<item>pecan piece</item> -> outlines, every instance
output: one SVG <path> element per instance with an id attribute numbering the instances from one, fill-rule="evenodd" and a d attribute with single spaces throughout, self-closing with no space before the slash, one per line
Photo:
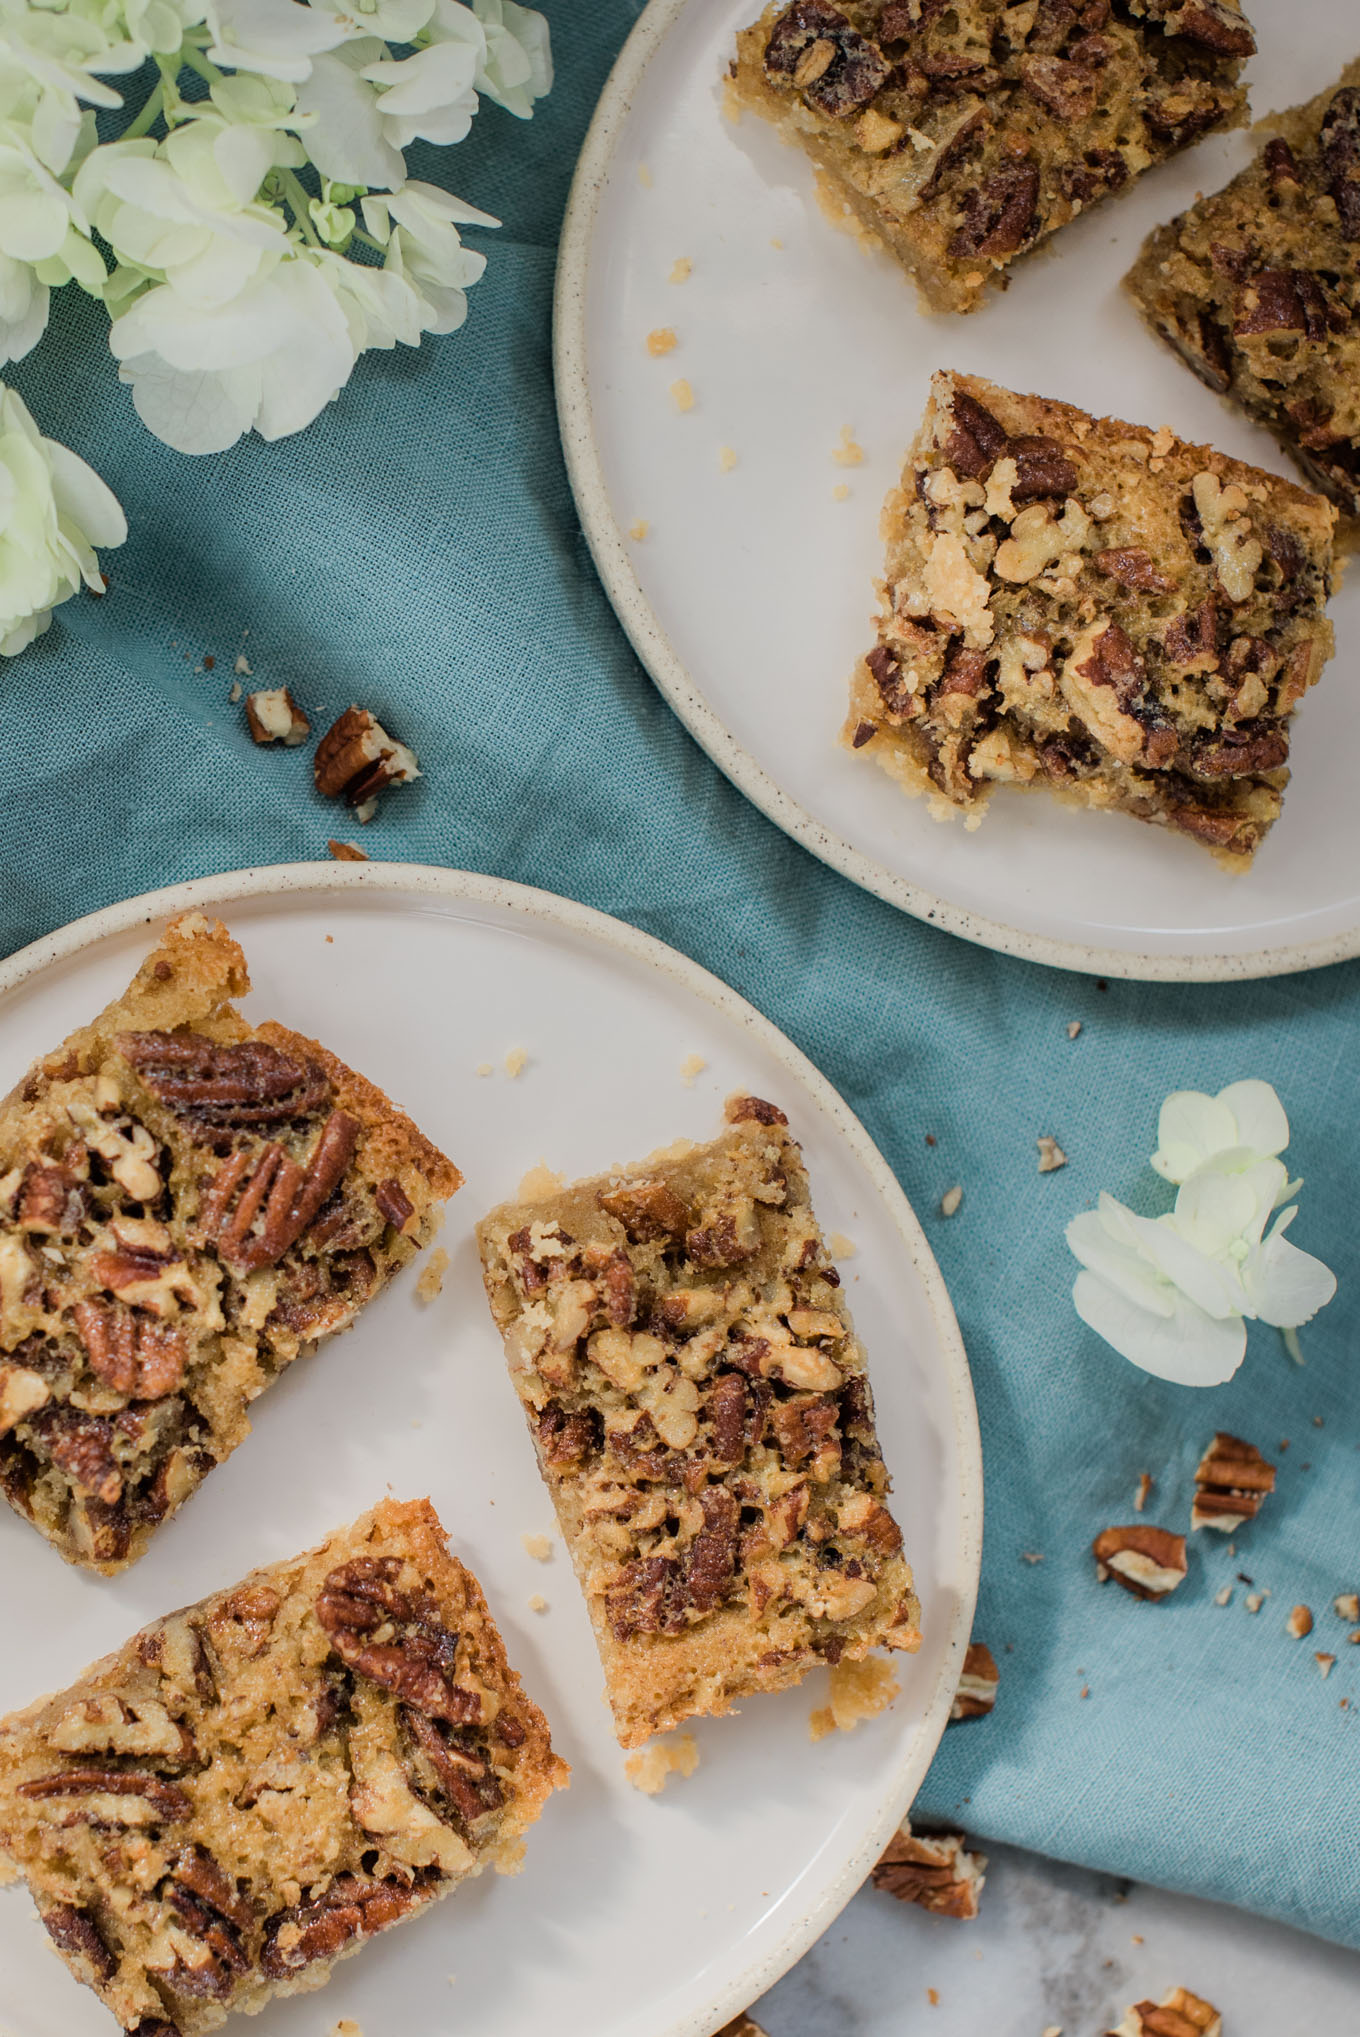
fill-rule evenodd
<path id="1" fill-rule="evenodd" d="M 1183 1581 L 1187 1571 L 1185 1538 L 1153 1525 L 1136 1524 L 1104 1529 L 1092 1545 L 1101 1583 L 1111 1577 L 1139 1599 L 1155 1601 L 1163 1599 Z"/>
<path id="2" fill-rule="evenodd" d="M 394 1693 L 410 1707 L 454 1725 L 478 1724 L 482 1715 L 480 1695 L 455 1683 L 458 1636 L 442 1625 L 435 1602 L 426 1595 L 407 1592 L 398 1585 L 403 1566 L 400 1558 L 357 1558 L 328 1574 L 315 1605 L 318 1621 L 344 1665 Z M 371 1638 L 381 1630 L 391 1637 L 380 1641 Z"/>
<path id="3" fill-rule="evenodd" d="M 728 1099 L 725 1108 L 725 1118 L 730 1124 L 752 1121 L 767 1125 L 787 1126 L 788 1120 L 786 1113 L 766 1100 L 749 1095 L 738 1095 Z"/>
<path id="4" fill-rule="evenodd" d="M 162 1899 L 173 1912 L 180 1930 L 200 1942 L 204 1956 L 190 1964 L 180 1958 L 160 1976 L 174 1991 L 197 1999 L 226 2000 L 240 1976 L 250 1971 L 251 1962 L 241 1941 L 254 1925 L 254 1911 L 206 1849 L 193 1843 L 172 1856 L 169 1875 L 161 1890 Z"/>
<path id="5" fill-rule="evenodd" d="M 1322 160 L 1330 194 L 1335 202 L 1343 234 L 1348 241 L 1360 240 L 1360 88 L 1346 87 L 1335 94 L 1321 123 L 1319 137 Z"/>
<path id="6" fill-rule="evenodd" d="M 835 1398 L 802 1393 L 782 1402 L 773 1402 L 769 1410 L 769 1422 L 774 1431 L 785 1465 L 795 1468 L 819 1453 L 829 1439 L 837 1421 L 839 1410 Z"/>
<path id="7" fill-rule="evenodd" d="M 984 480 L 1008 447 L 1009 437 L 999 420 L 982 404 L 962 390 L 954 392 L 951 409 L 952 430 L 943 448 L 943 456 L 947 465 L 966 478 Z"/>
<path id="8" fill-rule="evenodd" d="M 644 1633 L 678 1633 L 685 1627 L 684 1607 L 685 1597 L 680 1565 L 676 1559 L 667 1557 L 638 1558 L 623 1567 L 613 1585 L 606 1591 L 606 1609 L 613 1633 L 622 1642 Z"/>
<path id="9" fill-rule="evenodd" d="M 299 746 L 310 733 L 310 721 L 286 687 L 254 691 L 246 697 L 246 716 L 250 734 L 257 745 L 268 745 L 280 740 L 287 747 Z"/>
<path id="10" fill-rule="evenodd" d="M 182 1383 L 189 1358 L 184 1338 L 178 1330 L 114 1301 L 109 1302 L 88 1298 L 74 1304 L 71 1316 L 92 1370 L 109 1388 L 140 1400 L 158 1400 L 176 1391 Z"/>
<path id="11" fill-rule="evenodd" d="M 1192 1530 L 1208 1526 L 1231 1534 L 1258 1513 L 1264 1497 L 1275 1490 L 1276 1470 L 1252 1444 L 1226 1433 L 1217 1432 L 1195 1471 L 1196 1492 L 1191 1515 Z"/>
<path id="12" fill-rule="evenodd" d="M 830 118 L 843 119 L 869 103 L 889 77 L 891 67 L 876 44 L 858 33 L 844 14 L 823 0 L 798 0 L 775 21 L 764 52 L 764 68 L 769 77 L 789 80 L 810 104 Z"/>
<path id="13" fill-rule="evenodd" d="M 1278 136 L 1268 142 L 1263 153 L 1263 161 L 1268 180 L 1274 189 L 1286 183 L 1301 185 L 1302 179 L 1300 169 L 1294 153 L 1289 144 Z"/>
<path id="14" fill-rule="evenodd" d="M 389 735 L 369 711 L 353 705 L 343 713 L 320 740 L 314 759 L 315 788 L 326 798 L 343 798 L 352 806 L 361 810 L 360 819 L 370 818 L 377 795 L 388 788 L 410 782 L 421 775 L 415 753 Z"/>
<path id="15" fill-rule="evenodd" d="M 664 1180 L 628 1182 L 597 1194 L 598 1206 L 622 1224 L 630 1241 L 637 1243 L 680 1238 L 693 1221 L 692 1211 Z"/>
<path id="16" fill-rule="evenodd" d="M 1239 58 L 1251 57 L 1256 51 L 1255 37 L 1249 25 L 1236 8 L 1226 4 L 1226 0 L 1183 0 L 1183 4 L 1168 4 L 1168 0 L 1159 0 L 1147 10 L 1156 18 L 1160 17 L 1167 34 L 1180 36 L 1220 56 Z"/>
<path id="17" fill-rule="evenodd" d="M 399 1718 L 412 1743 L 432 1769 L 437 1789 L 466 1824 L 473 1825 L 504 1805 L 504 1791 L 486 1759 L 472 1747 L 463 1746 L 455 1735 L 447 1734 L 433 1718 L 406 1705 L 399 1706 Z"/>
<path id="18" fill-rule="evenodd" d="M 689 1552 L 685 1568 L 685 1589 L 689 1604 L 700 1614 L 712 1611 L 725 1601 L 734 1580 L 737 1551 L 738 1507 L 734 1496 L 723 1485 L 708 1486 L 698 1495 L 704 1523 Z"/>
<path id="19" fill-rule="evenodd" d="M 395 1178 L 387 1178 L 377 1184 L 374 1191 L 374 1200 L 385 1221 L 402 1232 L 414 1213 L 414 1205 Z"/>
<path id="20" fill-rule="evenodd" d="M 1174 583 L 1159 572 L 1149 554 L 1141 548 L 1110 548 L 1095 554 L 1094 563 L 1098 569 L 1129 590 L 1154 594 L 1173 592 Z"/>
<path id="21" fill-rule="evenodd" d="M 999 1672 L 994 1658 L 985 1644 L 973 1641 L 967 1647 L 963 1669 L 950 1713 L 950 1722 L 956 1722 L 983 1716 L 991 1712 L 994 1707 L 999 1683 Z"/>
<path id="22" fill-rule="evenodd" d="M 1213 669 L 1218 664 L 1218 639 L 1219 617 L 1215 598 L 1208 594 L 1194 611 L 1186 611 L 1173 619 L 1165 631 L 1162 640 L 1164 652 L 1172 664 L 1187 666 L 1199 663 Z"/>
<path id="23" fill-rule="evenodd" d="M 119 1963 L 110 1949 L 92 1912 L 66 1903 L 60 1903 L 41 1913 L 41 1922 L 60 1951 L 77 1965 L 80 1977 L 86 1985 L 97 1987 L 111 1979 Z"/>
<path id="24" fill-rule="evenodd" d="M 331 1102 L 330 1084 L 319 1064 L 259 1040 L 224 1045 L 190 1033 L 151 1032 L 119 1034 L 114 1043 L 119 1054 L 134 1068 L 147 1089 L 177 1116 L 224 1128 L 296 1121 L 315 1114 Z"/>
<path id="25" fill-rule="evenodd" d="M 1187 756 L 1188 768 L 1196 777 L 1212 781 L 1247 776 L 1280 768 L 1287 762 L 1289 753 L 1288 735 L 1284 723 L 1261 718 L 1240 722 L 1217 733 L 1199 736 L 1189 745 Z"/>
<path id="26" fill-rule="evenodd" d="M 339 1874 L 320 1898 L 280 1911 L 267 1923 L 260 1963 L 262 1972 L 273 1980 L 288 1978 L 319 1959 L 332 1959 L 354 1939 L 371 1935 L 400 1919 L 425 1900 L 438 1876 L 430 1870 L 418 1870 L 412 1881 L 366 1881 L 351 1873 Z"/>
<path id="27" fill-rule="evenodd" d="M 20 1229 L 48 1235 L 68 1236 L 75 1232 L 86 1214 L 87 1196 L 84 1186 L 72 1170 L 62 1165 L 45 1166 L 32 1161 L 24 1170 L 16 1198 L 15 1221 Z"/>
<path id="28" fill-rule="evenodd" d="M 1010 490 L 1012 502 L 1022 504 L 1040 499 L 1065 496 L 1073 492 L 1078 484 L 1078 473 L 1075 465 L 1059 442 L 1045 435 L 1026 434 L 1007 440 L 1006 453 L 1017 465 L 1017 477 Z"/>
<path id="29" fill-rule="evenodd" d="M 539 1417 L 536 1432 L 539 1446 L 546 1464 L 565 1467 L 578 1464 L 601 1448 L 602 1428 L 598 1413 L 593 1408 L 570 1413 L 557 1402 L 550 1401 Z"/>
<path id="30" fill-rule="evenodd" d="M 277 1263 L 308 1227 L 338 1186 L 356 1150 L 360 1128 L 357 1120 L 337 1108 L 326 1119 L 305 1170 L 276 1142 L 254 1152 L 242 1147 L 223 1163 L 204 1197 L 200 1219 L 205 1236 L 215 1242 L 223 1258 L 243 1275 Z"/>
<path id="31" fill-rule="evenodd" d="M 879 644 L 866 655 L 866 664 L 876 684 L 886 715 L 890 721 L 902 721 L 916 718 L 922 713 L 922 703 L 903 679 L 900 657 L 888 646 Z M 862 724 L 874 733 L 873 723 Z M 861 746 L 857 729 L 855 741 L 857 747 Z"/>
<path id="32" fill-rule="evenodd" d="M 1096 69 L 1080 62 L 1048 55 L 1039 54 L 1023 56 L 1018 67 L 1024 88 L 1065 122 L 1084 120 L 1090 116 L 1100 92 L 1102 82 Z M 1101 38 L 1091 38 L 1105 52 L 1108 47 Z"/>
<path id="33" fill-rule="evenodd" d="M 689 1229 L 685 1235 L 685 1251 L 696 1267 L 710 1269 L 730 1267 L 741 1263 L 750 1257 L 753 1246 L 746 1243 L 739 1234 L 735 1218 L 730 1212 L 722 1212 L 710 1224 Z"/>
<path id="34" fill-rule="evenodd" d="M 1108 2037 L 1222 2037 L 1222 2018 L 1215 2007 L 1186 1989 L 1177 1987 L 1164 1996 L 1160 2004 L 1145 1999 L 1129 2007 L 1124 2019 Z"/>
<path id="35" fill-rule="evenodd" d="M 1040 188 L 1039 165 L 1029 159 L 1003 167 L 992 174 L 980 188 L 969 191 L 964 201 L 961 222 L 950 243 L 949 253 L 956 258 L 1003 258 L 1017 253 L 1038 229 L 1037 211 Z"/>
<path id="36" fill-rule="evenodd" d="M 750 1411 L 748 1388 L 740 1373 L 730 1372 L 719 1376 L 708 1394 L 707 1409 L 711 1425 L 711 1448 L 714 1459 L 721 1464 L 739 1464 L 745 1456 L 747 1427 Z"/>
<path id="37" fill-rule="evenodd" d="M 178 2026 L 162 2018 L 144 2018 L 127 2033 L 127 2037 L 182 2037 Z"/>
<path id="38" fill-rule="evenodd" d="M 154 1774 L 130 1770 L 74 1767 L 19 1784 L 15 1793 L 26 1800 L 37 1801 L 70 1798 L 76 1801 L 92 1798 L 127 1800 L 121 1816 L 117 1804 L 100 1803 L 97 1822 L 132 1825 L 180 1821 L 190 1816 L 191 1802 L 182 1789 Z M 94 1811 L 75 1809 L 72 1823 L 95 1817 Z"/>
<path id="39" fill-rule="evenodd" d="M 1311 341 L 1325 340 L 1331 328 L 1328 299 L 1318 278 L 1308 271 L 1262 269 L 1251 275 L 1239 297 L 1233 330 L 1240 337 L 1279 332 L 1299 332 Z"/>
<path id="40" fill-rule="evenodd" d="M 930 1835 L 913 1835 L 909 1822 L 904 1822 L 871 1872 L 872 1884 L 902 1901 L 912 1902 L 935 1913 L 970 1921 L 977 1917 L 987 1862 L 985 1856 L 967 1851 L 964 1834 L 944 1832 Z"/>
<path id="41" fill-rule="evenodd" d="M 111 1505 L 122 1493 L 123 1476 L 113 1452 L 114 1431 L 111 1419 L 70 1408 L 49 1408 L 31 1418 L 31 1431 L 57 1469 L 79 1490 Z"/>

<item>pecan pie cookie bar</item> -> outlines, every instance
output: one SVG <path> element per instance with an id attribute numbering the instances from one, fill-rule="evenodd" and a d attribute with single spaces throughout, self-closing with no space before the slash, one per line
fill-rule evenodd
<path id="1" fill-rule="evenodd" d="M 975 822 L 997 783 L 1044 788 L 1075 804 L 1116 809 L 1198 839 L 1231 868 L 1245 868 L 1281 809 L 1292 713 L 1334 649 L 1324 605 L 1331 588 L 1334 511 L 1320 496 L 1204 447 L 961 375 L 937 374 L 922 430 L 883 513 L 888 556 L 876 645 L 855 672 L 844 739 L 912 790 L 935 795 L 938 814 L 964 808 Z"/>
<path id="2" fill-rule="evenodd" d="M 552 1752 L 546 1720 L 524 1693 L 475 1579 L 450 1553 L 430 1502 L 387 1502 L 307 1554 L 255 1571 L 240 1584 L 156 1622 L 65 1690 L 0 1723 L 0 1869 L 23 1876 L 60 1955 L 135 2037 L 194 2037 L 221 2024 L 229 2010 L 258 2011 L 272 1997 L 321 1987 L 335 1961 L 487 1867 L 515 1872 L 526 1832 L 569 1770 Z"/>
<path id="3" fill-rule="evenodd" d="M 1317 486 L 1350 515 L 1360 515 L 1360 63 L 1357 59 L 1335 85 L 1306 105 L 1271 119 L 1272 134 L 1249 167 L 1221 192 L 1205 199 L 1151 236 L 1125 282 L 1145 318 L 1211 388 L 1228 396 L 1281 441 Z"/>
<path id="4" fill-rule="evenodd" d="M 156 1527 L 248 1433 L 247 1407 L 308 1342 L 341 1329 L 434 1232 L 440 1205 L 459 1185 L 461 1175 L 379 1091 L 316 1043 L 271 1023 L 252 1030 L 227 1001 L 250 989 L 243 954 L 222 925 L 191 913 L 174 920 L 122 999 L 38 1064 L 0 1110 L 0 1489 L 67 1559 L 108 1573 L 141 1556 Z"/>
<path id="5" fill-rule="evenodd" d="M 736 98 L 775 124 L 785 138 L 802 145 L 865 236 L 884 244 L 910 272 L 933 311 L 970 311 L 1017 257 L 1035 248 L 1082 211 L 1214 129 L 1241 124 L 1247 102 L 1237 77 L 1255 39 L 1235 0 L 851 0 L 776 2 L 739 37 L 733 75 Z"/>
<path id="6" fill-rule="evenodd" d="M 544 1200 L 503 1206 L 478 1226 L 485 1279 L 510 1366 L 593 1620 L 620 1742 L 631 1747 L 691 1716 L 723 1712 L 745 1695 L 795 1684 L 817 1663 L 859 1658 L 876 1646 L 916 1649 L 919 1612 L 898 1526 L 884 1503 L 890 1482 L 880 1454 L 865 1363 L 813 1214 L 804 1163 L 781 1110 L 748 1096 L 728 1102 L 728 1129 L 711 1144 L 678 1148 L 628 1169 L 576 1184 Z"/>

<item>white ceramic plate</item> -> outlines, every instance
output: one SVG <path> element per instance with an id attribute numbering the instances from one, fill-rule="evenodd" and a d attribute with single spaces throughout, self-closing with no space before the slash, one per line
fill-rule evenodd
<path id="1" fill-rule="evenodd" d="M 1006 952 L 1103 974 L 1197 980 L 1282 973 L 1360 953 L 1360 737 L 1353 698 L 1360 660 L 1360 584 L 1335 601 L 1339 656 L 1298 720 L 1286 812 L 1247 876 L 1230 877 L 1198 846 L 1117 815 L 1082 814 L 1035 795 L 1000 793 L 978 832 L 936 822 L 877 768 L 836 748 L 850 669 L 871 641 L 872 582 L 882 565 L 877 513 L 918 424 L 932 370 L 944 365 L 1178 432 L 1285 473 L 1293 471 L 1269 438 L 1233 416 L 1145 329 L 1117 287 L 1148 230 L 1240 168 L 1250 147 L 1244 135 L 1216 138 L 1063 231 L 1053 251 L 1017 266 L 1010 291 L 970 318 L 927 318 L 902 272 L 831 225 L 814 199 L 812 166 L 758 118 L 724 119 L 720 84 L 737 28 L 760 12 L 759 0 L 652 0 L 614 69 L 582 156 L 561 246 L 556 339 L 559 412 L 579 511 L 607 590 L 645 665 L 698 741 L 756 805 L 826 862 L 909 911 Z M 1311 0 L 1303 14 L 1287 0 L 1247 0 L 1261 50 L 1248 71 L 1258 112 L 1318 92 L 1360 48 L 1353 0 Z M 652 358 L 644 336 L 666 326 L 679 335 L 675 352 Z M 854 468 L 832 460 L 846 426 L 866 455 Z M 694 409 L 680 415 L 667 392 L 681 376 L 693 387 Z M 667 280 L 679 257 L 694 263 L 685 284 Z M 721 472 L 723 445 L 739 463 Z"/>
<path id="2" fill-rule="evenodd" d="M 293 866 L 199 881 L 102 912 L 27 950 L 0 969 L 0 1092 L 126 982 L 164 916 L 191 903 L 222 913 L 244 944 L 255 986 L 247 1008 L 316 1035 L 384 1086 L 466 1170 L 441 1238 L 453 1261 L 438 1300 L 422 1306 L 410 1274 L 381 1296 L 349 1334 L 294 1367 L 258 1406 L 255 1434 L 205 1485 L 132 1573 L 107 1583 L 71 1570 L 0 1506 L 0 1712 L 60 1685 L 151 1617 L 311 1544 L 383 1495 L 431 1495 L 459 1553 L 481 1577 L 515 1663 L 547 1713 L 574 1780 L 530 1836 L 525 1872 L 514 1880 L 489 1875 L 340 1966 L 328 1989 L 267 2010 L 259 2037 L 311 2037 L 349 2016 L 368 2037 L 437 2037 L 453 2028 L 489 2037 L 705 2037 L 795 1960 L 855 1890 L 920 1783 L 941 1732 L 970 1627 L 980 1552 L 981 1470 L 968 1368 L 943 1282 L 908 1204 L 862 1128 L 816 1070 L 751 1007 L 675 951 L 589 909 L 491 879 L 410 866 Z M 812 1745 L 807 1722 L 824 1678 L 696 1729 L 703 1765 L 650 1800 L 626 1783 L 586 1613 L 560 1542 L 546 1567 L 524 1553 L 521 1535 L 553 1530 L 553 1518 L 482 1293 L 471 1226 L 537 1162 L 582 1173 L 718 1127 L 723 1097 L 739 1086 L 780 1100 L 807 1152 L 821 1222 L 859 1246 L 843 1267 L 850 1303 L 873 1358 L 880 1430 L 923 1603 L 925 1647 L 900 1665 L 902 1695 L 885 1716 Z M 0 2037 L 106 2037 L 108 2016 L 53 1957 L 25 1893 L 0 1893 Z M 680 1066 L 693 1053 L 707 1064 L 687 1088 Z M 529 1055 L 517 1080 L 503 1066 L 514 1047 Z"/>

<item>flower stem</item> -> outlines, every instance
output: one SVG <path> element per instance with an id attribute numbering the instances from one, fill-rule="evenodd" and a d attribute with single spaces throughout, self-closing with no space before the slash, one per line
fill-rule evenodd
<path id="1" fill-rule="evenodd" d="M 162 114 L 164 98 L 164 82 L 162 78 L 152 91 L 136 117 L 124 131 L 120 139 L 125 141 L 138 139 L 147 134 L 155 121 Z"/>
<path id="2" fill-rule="evenodd" d="M 181 44 L 179 55 L 181 63 L 194 71 L 211 85 L 221 81 L 224 74 L 192 43 L 186 41 Z"/>
<path id="3" fill-rule="evenodd" d="M 1301 1349 L 1297 1329 L 1292 1327 L 1286 1327 L 1281 1329 L 1281 1337 L 1286 1351 L 1290 1358 L 1299 1366 L 1305 1363 Z"/>
<path id="4" fill-rule="evenodd" d="M 280 187 L 297 225 L 309 245 L 320 249 L 322 243 L 310 219 L 308 195 L 295 173 L 287 168 L 277 168 L 275 172 Z"/>

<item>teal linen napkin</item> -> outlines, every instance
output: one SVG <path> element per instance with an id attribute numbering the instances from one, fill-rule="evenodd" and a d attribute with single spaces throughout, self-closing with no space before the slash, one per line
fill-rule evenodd
<path id="1" fill-rule="evenodd" d="M 256 749 L 225 693 L 241 649 L 261 684 L 291 683 L 318 728 L 357 698 L 418 749 L 425 777 L 387 802 L 363 839 L 372 855 L 486 870 L 584 900 L 671 941 L 738 988 L 800 1043 L 866 1122 L 927 1224 L 970 1350 L 986 1454 L 986 1552 L 977 1627 L 1002 1666 L 995 1714 L 948 1730 L 919 1807 L 997 1839 L 1251 1907 L 1360 1946 L 1360 1652 L 1330 1608 L 1335 1593 L 1360 1588 L 1360 1417 L 1352 1375 L 1360 1236 L 1352 1210 L 1360 1104 L 1354 1073 L 1360 973 L 1354 965 L 1276 983 L 1201 989 L 1103 985 L 986 954 L 894 912 L 810 859 L 747 806 L 685 734 L 637 665 L 596 582 L 562 470 L 550 377 L 550 302 L 556 237 L 573 162 L 609 64 L 640 9 L 626 0 L 549 5 L 560 71 L 555 91 L 526 128 L 489 105 L 456 152 L 413 151 L 413 170 L 504 216 L 462 335 L 364 359 L 342 398 L 304 435 L 195 462 L 171 453 L 140 428 L 103 352 L 102 314 L 68 290 L 44 345 L 11 375 L 43 426 L 96 464 L 128 509 L 131 539 L 107 558 L 109 596 L 68 603 L 48 636 L 0 671 L 7 787 L 0 815 L 1 937 L 7 950 L 99 905 L 172 881 L 239 866 L 324 857 L 326 836 L 358 831 L 312 791 L 307 754 Z M 1339 1271 L 1341 1296 L 1304 1334 L 1304 1369 L 1256 1327 L 1243 1371 L 1224 1389 L 1197 1394 L 1143 1377 L 1085 1331 L 1072 1311 L 1064 1223 L 1105 1187 L 1151 1211 L 1169 1199 L 1146 1165 L 1162 1095 L 1252 1075 L 1276 1083 L 1294 1125 L 1290 1161 L 1308 1179 L 1295 1238 Z M 1229 1557 L 1221 1537 L 1197 1536 L 1188 1583 L 1164 1605 L 1144 1605 L 1095 1578 L 1088 1544 L 1103 1525 L 1129 1520 L 1139 1472 L 1157 1480 L 1145 1519 L 1186 1527 L 1194 1463 L 1216 1426 L 1247 1436 L 1281 1464 L 1279 1488 Z M 1065 1171 L 1037 1174 L 1036 1136 L 1053 1133 L 1071 1157 Z M 1314 1609 L 1316 1634 L 1296 1642 L 1284 1628 L 1296 1600 Z M 965 1191 L 952 1220 L 935 1215 L 944 1189 Z M 1324 1681 L 1313 1651 L 1339 1658 Z"/>

